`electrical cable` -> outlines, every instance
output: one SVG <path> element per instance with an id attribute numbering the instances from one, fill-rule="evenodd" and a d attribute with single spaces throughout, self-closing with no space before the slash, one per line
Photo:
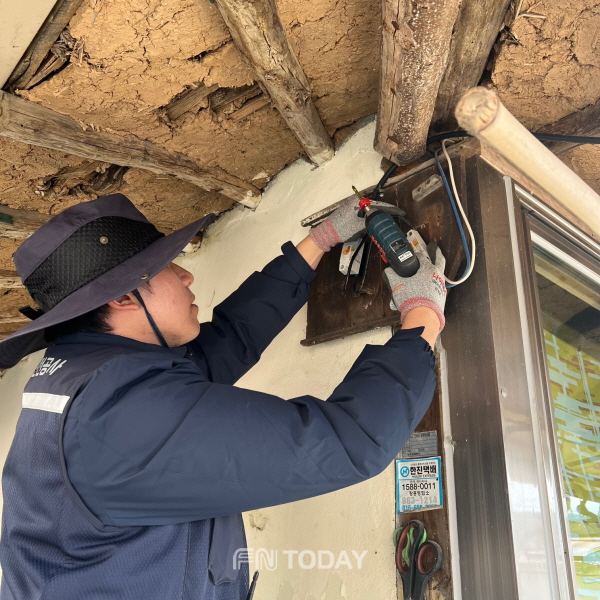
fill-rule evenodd
<path id="1" fill-rule="evenodd" d="M 359 252 L 365 243 L 368 237 L 369 236 L 365 233 L 356 249 L 353 254 L 351 258 L 349 263 L 344 285 L 342 295 L 345 296 L 348 283 L 351 273 L 352 267 L 357 256 Z M 361 288 L 362 290 L 362 285 Z"/>
<path id="2" fill-rule="evenodd" d="M 440 148 L 435 153 L 434 158 L 439 172 L 443 182 L 451 204 L 460 234 L 467 261 L 464 273 L 466 273 L 470 266 L 471 260 L 470 252 L 460 217 L 449 183 L 439 159 L 439 154 L 443 150 Z M 455 286 L 451 283 L 447 285 L 447 289 Z"/>
<path id="3" fill-rule="evenodd" d="M 383 189 L 386 182 L 393 173 L 399 166 L 393 163 L 386 171 L 377 184 L 375 188 L 372 193 L 372 200 L 378 200 L 380 192 Z"/>
<path id="4" fill-rule="evenodd" d="M 397 215 L 394 215 L 393 218 L 396 218 L 400 220 L 406 224 L 409 228 L 410 229 L 415 229 L 415 226 L 408 220 L 405 217 Z"/>
<path id="5" fill-rule="evenodd" d="M 392 164 L 384 174 L 377 184 L 374 189 L 371 193 L 372 197 L 371 200 L 376 201 L 378 200 L 381 191 L 397 184 L 395 183 L 385 186 L 385 184 L 389 178 L 398 167 L 396 164 Z M 395 215 L 393 217 L 403 221 L 410 229 L 414 229 L 414 226 L 404 217 L 399 215 Z M 355 190 L 357 194 L 359 193 Z"/>
<path id="6" fill-rule="evenodd" d="M 447 191 L 455 216 L 461 237 L 467 261 L 466 267 L 462 277 L 455 281 L 451 280 L 444 275 L 445 280 L 450 288 L 465 282 L 473 271 L 475 260 L 476 245 L 473 232 L 462 206 L 456 186 L 452 164 L 448 153 L 446 147 L 447 140 L 451 137 L 462 137 L 463 133 L 467 136 L 466 132 L 452 132 L 453 135 L 449 134 L 442 134 L 443 137 L 436 138 L 442 140 L 442 150 L 448 163 L 450 177 L 452 188 L 451 190 L 446 177 L 439 160 L 439 149 L 434 155 L 437 166 Z M 374 189 L 372 197 L 377 200 L 382 189 L 386 189 L 384 184 L 398 167 L 398 165 L 392 164 L 384 174 Z M 469 249 L 460 216 L 466 225 L 471 241 L 471 252 Z M 351 260 L 344 288 L 344 293 L 346 288 L 350 272 L 351 266 L 358 251 L 358 248 Z M 413 226 L 403 217 L 398 217 L 411 227 Z M 359 244 L 362 245 L 365 239 Z"/>
<path id="7" fill-rule="evenodd" d="M 600 137 L 586 136 L 579 136 L 552 134 L 548 134 L 533 132 L 531 132 L 533 136 L 542 141 L 559 142 L 582 144 L 600 144 Z M 459 129 L 458 131 L 448 132 L 432 136 L 427 139 L 427 145 L 435 142 L 453 138 L 466 137 L 471 137 L 471 135 L 465 131 Z"/>
<path id="8" fill-rule="evenodd" d="M 450 280 L 445 276 L 446 281 L 450 284 L 454 286 L 462 283 L 468 279 L 472 272 L 475 264 L 476 246 L 474 235 L 470 224 L 463 209 L 457 189 L 451 160 L 446 148 L 447 140 L 442 140 L 442 150 L 447 160 L 452 188 L 458 208 L 469 233 L 471 240 L 471 260 L 465 272 L 459 280 L 455 281 Z"/>
<path id="9" fill-rule="evenodd" d="M 470 224 L 464 212 L 457 189 L 451 160 L 446 148 L 446 144 L 449 139 L 464 137 L 472 137 L 466 131 L 458 130 L 459 131 L 448 132 L 432 136 L 427 139 L 426 145 L 436 142 L 441 141 L 442 148 L 437 150 L 434 155 L 435 161 L 446 189 L 454 212 L 465 252 L 467 263 L 464 274 L 457 281 L 453 281 L 444 275 L 448 287 L 453 287 L 462 283 L 471 275 L 475 262 L 476 245 L 474 235 Z M 573 143 L 578 144 L 600 144 L 600 137 L 588 136 L 577 136 L 539 133 L 531 132 L 533 136 L 542 141 Z M 384 185 L 399 165 L 392 164 L 384 174 L 376 186 L 372 194 L 372 199 L 377 200 L 382 190 L 392 187 L 396 182 L 388 186 Z M 448 181 L 439 161 L 439 154 L 442 150 L 448 163 L 449 172 L 452 188 L 448 185 Z M 467 228 L 471 242 L 471 251 L 470 253 L 461 220 L 457 211 L 457 207 Z M 411 225 L 406 219 L 399 217 L 411 227 Z M 347 283 L 344 287 L 345 292 Z M 354 259 L 353 255 L 351 265 Z"/>
<path id="10" fill-rule="evenodd" d="M 357 290 L 356 282 L 358 277 L 355 278 L 353 284 L 353 296 L 358 297 L 362 292 L 368 271 L 368 267 L 372 245 L 371 240 L 366 234 L 365 237 L 365 249 L 363 253 L 366 255 L 361 262 L 361 264 L 358 276 L 361 276 L 361 281 L 360 286 Z"/>

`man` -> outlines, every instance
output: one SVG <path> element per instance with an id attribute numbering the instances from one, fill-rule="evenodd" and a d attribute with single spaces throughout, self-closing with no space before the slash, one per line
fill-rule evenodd
<path id="1" fill-rule="evenodd" d="M 443 258 L 439 252 L 436 267 L 423 255 L 419 272 L 408 280 L 385 272 L 404 326 L 385 346 L 367 346 L 327 402 L 308 396 L 287 400 L 232 386 L 259 359 L 262 352 L 306 301 L 315 266 L 326 250 L 364 229 L 353 202 L 341 207 L 295 248 L 289 241 L 282 248 L 283 254 L 246 280 L 235 293 L 214 309 L 212 322 L 199 325 L 191 291 L 192 274 L 171 262 L 197 232 L 213 220 L 212 214 L 168 236 L 161 235 L 123 195 L 116 194 L 72 207 L 52 219 L 21 245 L 14 258 L 18 273 L 41 310 L 28 309 L 34 321 L 0 343 L 0 367 L 12 366 L 25 355 L 48 345 L 45 356 L 24 389 L 23 408 L 3 475 L 4 506 L 0 557 L 3 570 L 0 600 L 244 600 L 248 589 L 247 564 L 236 570 L 232 555 L 246 544 L 240 512 L 327 493 L 365 480 L 381 472 L 392 460 L 428 408 L 435 385 L 432 348 L 444 324 Z"/>

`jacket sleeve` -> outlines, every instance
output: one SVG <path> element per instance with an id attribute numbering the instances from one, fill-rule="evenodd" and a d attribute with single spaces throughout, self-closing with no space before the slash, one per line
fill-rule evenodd
<path id="1" fill-rule="evenodd" d="M 290 241 L 281 247 L 283 254 L 272 261 L 260 272 L 255 272 L 230 296 L 214 308 L 212 322 L 202 323 L 199 336 L 187 345 L 195 361 L 207 374 L 210 380 L 216 383 L 234 383 L 258 362 L 262 353 L 275 337 L 281 332 L 307 300 L 311 282 L 316 274 Z"/>
<path id="2" fill-rule="evenodd" d="M 103 366 L 75 400 L 67 416 L 63 438 L 67 471 L 72 484 L 89 508 L 107 525 L 163 525 L 203 519 L 294 501 L 330 492 L 365 480 L 378 474 L 392 461 L 430 405 L 435 385 L 432 351 L 420 335 L 423 329 L 401 330 L 384 346 L 367 346 L 327 402 L 308 395 L 287 401 L 275 396 L 203 380 L 197 368 L 189 360 L 164 358 L 173 364 L 148 364 L 147 354 L 124 355 Z"/>

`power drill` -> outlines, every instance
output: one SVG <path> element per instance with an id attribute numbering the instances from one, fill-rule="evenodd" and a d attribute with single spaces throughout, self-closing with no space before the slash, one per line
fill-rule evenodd
<path id="1" fill-rule="evenodd" d="M 382 260 L 391 266 L 400 277 L 411 277 L 418 271 L 420 264 L 411 244 L 398 225 L 394 220 L 392 216 L 404 216 L 404 211 L 397 207 L 391 206 L 374 205 L 369 199 L 364 198 L 354 189 L 360 199 L 358 217 L 365 216 L 367 233 L 380 251 Z"/>

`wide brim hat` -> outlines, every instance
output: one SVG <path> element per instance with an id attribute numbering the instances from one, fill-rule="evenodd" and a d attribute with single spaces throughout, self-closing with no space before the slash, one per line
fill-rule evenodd
<path id="1" fill-rule="evenodd" d="M 14 262 L 23 283 L 42 310 L 42 314 L 16 332 L 0 341 L 0 368 L 11 368 L 25 356 L 48 346 L 44 333 L 47 328 L 80 316 L 140 287 L 172 262 L 196 234 L 215 220 L 215 214 L 207 215 L 168 235 L 161 234 L 123 194 L 114 194 L 73 206 L 53 217 L 24 242 L 15 253 Z"/>

